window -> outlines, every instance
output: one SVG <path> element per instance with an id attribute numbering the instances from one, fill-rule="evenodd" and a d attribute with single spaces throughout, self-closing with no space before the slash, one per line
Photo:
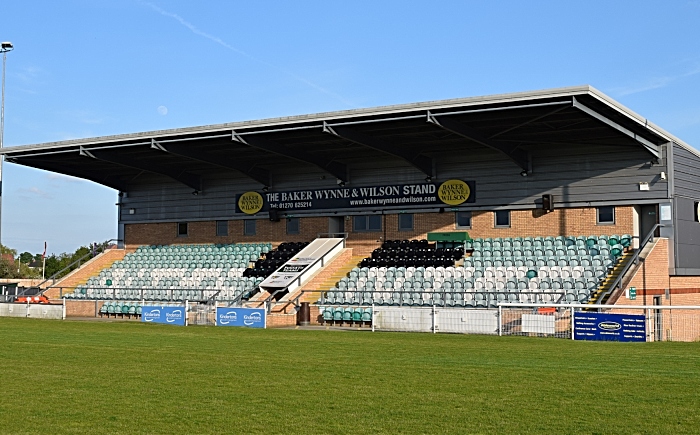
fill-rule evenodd
<path id="1" fill-rule="evenodd" d="M 498 210 L 494 212 L 495 218 L 495 227 L 501 227 L 503 228 L 510 227 L 510 210 Z"/>
<path id="2" fill-rule="evenodd" d="M 286 225 L 286 234 L 299 234 L 300 232 L 300 219 L 298 218 L 287 218 Z"/>
<path id="3" fill-rule="evenodd" d="M 382 215 L 372 215 L 370 216 L 354 216 L 353 223 L 353 231 L 359 232 L 368 231 L 381 231 L 382 227 Z"/>
<path id="4" fill-rule="evenodd" d="M 700 202 L 696 201 L 694 203 L 694 221 L 696 222 L 700 222 Z"/>
<path id="5" fill-rule="evenodd" d="M 398 214 L 398 231 L 412 231 L 414 226 L 414 214 Z"/>
<path id="6" fill-rule="evenodd" d="M 255 235 L 256 233 L 256 220 L 244 220 L 244 235 Z"/>
<path id="7" fill-rule="evenodd" d="M 216 221 L 216 235 L 219 236 L 228 236 L 228 221 Z"/>
<path id="8" fill-rule="evenodd" d="M 463 212 L 456 212 L 455 220 L 456 224 L 456 228 L 461 229 L 470 229 L 471 227 L 472 212 L 468 211 Z"/>
<path id="9" fill-rule="evenodd" d="M 603 206 L 601 207 L 597 207 L 597 224 L 602 225 L 611 225 L 615 223 L 614 206 Z"/>
<path id="10" fill-rule="evenodd" d="M 177 224 L 177 236 L 180 237 L 184 237 L 188 236 L 188 223 L 184 222 L 182 222 Z"/>

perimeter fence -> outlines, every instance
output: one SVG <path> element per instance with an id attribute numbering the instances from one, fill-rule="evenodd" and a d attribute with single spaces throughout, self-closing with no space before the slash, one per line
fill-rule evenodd
<path id="1" fill-rule="evenodd" d="M 518 336 L 549 337 L 576 340 L 643 341 L 700 341 L 700 306 L 621 305 L 554 304 L 504 303 L 490 309 L 469 309 L 438 307 L 411 307 L 369 306 L 356 308 L 371 310 L 371 326 L 373 331 L 389 331 L 484 334 L 503 336 L 513 335 Z"/>

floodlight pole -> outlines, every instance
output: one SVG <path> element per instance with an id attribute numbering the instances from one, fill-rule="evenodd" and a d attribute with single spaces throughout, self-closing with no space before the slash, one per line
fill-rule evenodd
<path id="1" fill-rule="evenodd" d="M 5 91 L 6 53 L 14 49 L 12 42 L 2 42 L 0 45 L 0 51 L 3 55 L 2 72 L 2 86 L 0 108 L 0 149 L 2 149 L 4 144 L 4 113 Z M 4 159 L 4 155 L 0 155 L 0 246 L 1 244 L 1 227 L 2 205 L 2 167 Z"/>

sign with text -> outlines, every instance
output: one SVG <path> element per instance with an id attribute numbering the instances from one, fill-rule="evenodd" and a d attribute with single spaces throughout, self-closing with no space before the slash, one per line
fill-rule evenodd
<path id="1" fill-rule="evenodd" d="M 289 286 L 295 279 L 301 275 L 303 271 L 314 263 L 318 259 L 315 257 L 294 257 L 286 263 L 278 270 L 274 272 L 262 282 L 259 284 L 263 288 L 284 288 Z"/>
<path id="2" fill-rule="evenodd" d="M 441 183 L 428 183 L 359 187 L 343 187 L 280 192 L 246 192 L 236 196 L 236 212 L 253 215 L 261 211 L 278 210 L 311 210 L 357 208 L 373 208 L 385 206 L 408 206 L 423 205 L 427 206 L 446 205 L 455 206 L 465 203 L 475 203 L 475 181 L 449 180 Z"/>
<path id="3" fill-rule="evenodd" d="M 266 314 L 265 309 L 259 308 L 241 308 L 217 307 L 216 312 L 216 326 L 239 326 L 253 328 L 266 328 Z"/>
<path id="4" fill-rule="evenodd" d="M 185 318 L 186 312 L 184 306 L 167 307 L 159 306 L 143 306 L 141 314 L 142 316 L 142 322 L 153 323 L 162 323 L 183 326 L 185 326 Z"/>
<path id="5" fill-rule="evenodd" d="M 646 320 L 644 315 L 597 313 L 576 312 L 574 316 L 574 340 L 614 341 L 637 342 L 646 342 Z"/>

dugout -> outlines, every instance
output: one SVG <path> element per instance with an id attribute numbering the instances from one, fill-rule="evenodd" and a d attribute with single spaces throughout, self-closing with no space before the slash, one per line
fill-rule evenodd
<path id="1" fill-rule="evenodd" d="M 367 253 L 383 240 L 425 238 L 429 232 L 468 231 L 471 237 L 567 236 L 629 234 L 641 239 L 659 223 L 658 235 L 669 240 L 669 272 L 673 275 L 700 275 L 700 227 L 697 210 L 700 197 L 700 152 L 588 85 L 565 88 L 342 111 L 9 147 L 1 151 L 8 162 L 87 179 L 118 190 L 119 236 L 128 246 L 160 244 L 307 241 L 322 233 L 347 233 L 347 245 Z"/>

